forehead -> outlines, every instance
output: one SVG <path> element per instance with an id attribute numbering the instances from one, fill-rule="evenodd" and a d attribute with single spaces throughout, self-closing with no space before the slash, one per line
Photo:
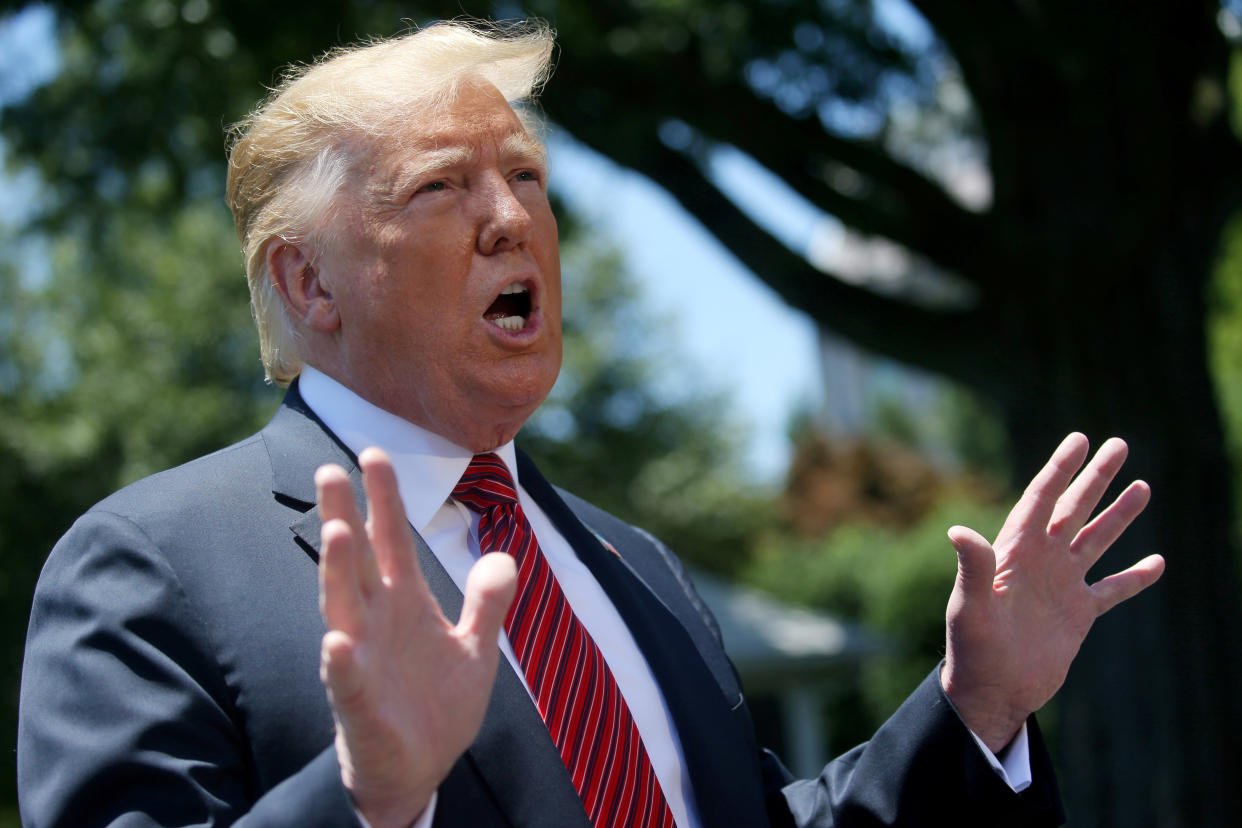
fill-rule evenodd
<path id="1" fill-rule="evenodd" d="M 542 160 L 543 149 L 540 143 L 529 134 L 519 116 L 494 86 L 480 83 L 465 85 L 449 100 L 432 106 L 403 120 L 377 142 L 373 158 L 380 167 L 391 173 L 397 167 L 434 165 L 440 166 L 474 159 L 480 152 L 495 153 L 501 157 L 516 156 Z"/>

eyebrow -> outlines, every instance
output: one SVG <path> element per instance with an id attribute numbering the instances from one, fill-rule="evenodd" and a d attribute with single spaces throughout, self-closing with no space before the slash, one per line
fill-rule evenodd
<path id="1" fill-rule="evenodd" d="M 541 143 L 533 138 L 526 131 L 511 133 L 502 143 L 499 149 L 501 158 L 528 162 L 537 165 L 542 169 L 546 168 L 546 149 Z"/>
<path id="2" fill-rule="evenodd" d="M 454 146 L 421 151 L 411 158 L 398 164 L 384 182 L 371 184 L 367 189 L 381 200 L 396 200 L 419 179 L 434 172 L 469 163 L 474 159 L 475 151 L 471 146 Z M 523 131 L 510 133 L 502 142 L 499 148 L 499 158 L 505 162 L 529 163 L 536 166 L 542 171 L 546 170 L 546 150 L 542 144 Z"/>
<path id="3" fill-rule="evenodd" d="M 474 149 L 464 146 L 433 149 L 420 152 L 412 158 L 397 165 L 385 181 L 371 184 L 366 189 L 381 199 L 395 198 L 408 189 L 418 179 L 428 174 L 470 162 L 474 155 Z"/>

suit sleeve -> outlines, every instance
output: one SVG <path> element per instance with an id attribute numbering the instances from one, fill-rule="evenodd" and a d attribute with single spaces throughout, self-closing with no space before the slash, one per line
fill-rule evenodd
<path id="1" fill-rule="evenodd" d="M 1033 785 L 1021 793 L 1015 793 L 990 766 L 942 690 L 936 668 L 870 740 L 829 763 L 816 779 L 794 780 L 772 755 L 765 757 L 765 781 L 782 794 L 790 815 L 772 819 L 775 826 L 781 824 L 825 828 L 865 826 L 960 826 L 1032 828 L 1061 825 L 1064 820 L 1051 763 L 1033 716 L 1029 721 Z"/>
<path id="2" fill-rule="evenodd" d="M 334 749 L 330 745 L 302 769 L 264 793 L 255 789 L 251 748 L 209 638 L 209 632 L 165 558 L 138 526 L 117 515 L 94 511 L 83 517 L 53 550 L 36 589 L 24 659 L 19 714 L 17 789 L 24 826 L 89 825 L 358 825 L 341 780 Z"/>

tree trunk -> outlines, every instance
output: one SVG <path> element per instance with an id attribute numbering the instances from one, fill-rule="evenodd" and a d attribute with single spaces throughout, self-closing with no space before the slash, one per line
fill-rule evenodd
<path id="1" fill-rule="evenodd" d="M 1242 825 L 1242 762 L 1238 699 L 1242 697 L 1242 650 L 1236 632 L 1242 630 L 1232 542 L 1234 502 L 1220 424 L 1207 371 L 1200 292 L 1183 288 L 1177 295 L 1156 288 L 1166 278 L 1186 280 L 1185 270 L 1165 268 L 1156 260 L 1144 280 L 1136 273 L 1134 289 L 1117 298 L 1116 313 L 1067 320 L 1058 333 L 1078 357 L 1046 364 L 1043 375 L 1027 375 L 1006 390 L 1006 416 L 1019 455 L 1018 472 L 1029 478 L 1068 429 L 1084 430 L 1096 444 L 1112 434 L 1126 438 L 1132 451 L 1123 476 L 1108 498 L 1135 477 L 1149 481 L 1154 495 L 1147 511 L 1093 570 L 1092 580 L 1118 570 L 1155 551 L 1166 556 L 1167 571 L 1156 587 L 1098 620 L 1054 705 L 1055 743 L 1071 825 L 1099 828 Z M 1201 241 L 1183 257 L 1165 257 L 1191 270 L 1208 268 L 1210 257 Z M 1110 336 L 1099 337 L 1100 325 L 1110 328 Z"/>

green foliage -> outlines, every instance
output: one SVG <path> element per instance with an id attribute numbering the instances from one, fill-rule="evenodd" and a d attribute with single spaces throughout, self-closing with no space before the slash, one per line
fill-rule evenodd
<path id="1" fill-rule="evenodd" d="M 12 347 L 2 369 L 10 381 L 6 389 L 6 409 L 12 417 L 5 436 L 43 468 L 99 454 L 100 448 L 114 441 L 122 462 L 99 477 L 102 486 L 111 488 L 204 451 L 263 422 L 279 396 L 263 384 L 255 334 L 247 310 L 248 295 L 228 212 L 216 203 L 192 202 L 160 224 L 138 212 L 118 211 L 104 233 L 68 233 L 50 243 L 50 274 L 28 285 L 10 280 L 7 290 L 16 295 L 6 322 Z"/>
<path id="2" fill-rule="evenodd" d="M 834 742 L 839 748 L 865 740 L 896 708 L 944 654 L 944 612 L 956 571 L 956 556 L 944 533 L 950 525 L 963 523 L 993 538 L 1004 520 L 1005 509 L 955 495 L 944 499 L 916 524 L 904 532 L 883 526 L 853 523 L 839 527 L 821 540 L 804 540 L 777 533 L 762 539 L 750 564 L 740 573 L 744 580 L 786 600 L 855 620 L 885 640 L 884 654 L 864 662 L 858 681 L 858 694 L 843 694 L 830 714 Z"/>
<path id="3" fill-rule="evenodd" d="M 978 395 L 959 385 L 948 385 L 938 400 L 938 419 L 943 425 L 945 438 L 962 466 L 999 483 L 1012 480 L 1010 443 L 1003 421 L 997 412 Z"/>
<path id="4" fill-rule="evenodd" d="M 1242 501 L 1242 214 L 1235 214 L 1226 225 L 1222 234 L 1217 259 L 1206 292 L 1206 330 L 1208 363 L 1221 416 L 1233 479 L 1234 500 Z M 1229 93 L 1235 102 L 1231 110 L 1231 122 L 1234 135 L 1242 135 L 1242 61 L 1242 51 L 1235 51 L 1231 59 L 1229 77 Z M 1235 510 L 1236 527 L 1235 534 L 1242 538 L 1242 507 Z"/>
<path id="5" fill-rule="evenodd" d="M 1226 436 L 1226 447 L 1230 456 L 1235 495 L 1242 498 L 1242 215 L 1230 222 L 1223 236 L 1220 256 L 1208 289 L 1208 311 L 1207 330 L 1209 363 Z M 1242 521 L 1242 508 L 1236 511 Z M 1242 523 L 1237 530 L 1242 535 Z"/>

